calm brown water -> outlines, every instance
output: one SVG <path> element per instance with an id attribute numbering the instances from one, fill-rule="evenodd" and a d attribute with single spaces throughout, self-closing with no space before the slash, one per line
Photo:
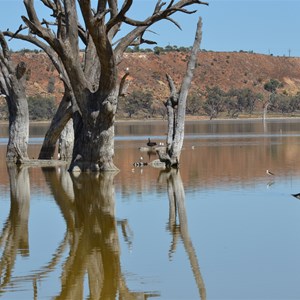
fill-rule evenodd
<path id="1" fill-rule="evenodd" d="M 117 174 L 72 176 L 63 168 L 25 168 L 18 170 L 5 166 L 5 147 L 7 140 L 7 126 L 0 126 L 0 299 L 218 299 L 300 299 L 300 201 L 290 195 L 300 192 L 300 120 L 269 120 L 264 124 L 260 121 L 210 121 L 188 122 L 186 128 L 186 137 L 182 154 L 180 171 L 169 174 L 150 167 L 134 168 L 133 163 L 139 161 L 142 155 L 144 161 L 151 161 L 157 157 L 139 151 L 149 137 L 158 142 L 165 141 L 166 124 L 161 122 L 148 122 L 118 123 L 116 129 L 116 153 L 115 162 L 121 171 Z M 31 127 L 30 156 L 36 158 L 47 126 L 36 125 Z M 266 168 L 275 173 L 274 177 L 266 176 Z"/>

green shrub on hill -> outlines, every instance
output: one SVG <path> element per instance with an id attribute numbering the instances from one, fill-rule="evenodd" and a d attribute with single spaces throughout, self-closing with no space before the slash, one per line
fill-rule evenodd
<path id="1" fill-rule="evenodd" d="M 49 120 L 53 117 L 56 110 L 56 108 L 55 101 L 53 97 L 35 96 L 33 97 L 29 97 L 28 100 L 28 104 L 30 120 L 37 120 L 35 121 L 42 120 Z"/>

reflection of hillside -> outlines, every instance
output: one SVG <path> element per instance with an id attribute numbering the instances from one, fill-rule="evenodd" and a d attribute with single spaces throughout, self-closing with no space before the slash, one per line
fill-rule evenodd
<path id="1" fill-rule="evenodd" d="M 296 174 L 300 173 L 296 167 L 299 163 L 300 158 L 298 154 L 300 149 L 299 137 L 288 136 L 288 137 L 230 139 L 194 140 L 186 140 L 182 152 L 180 173 L 185 186 L 212 186 L 239 182 L 245 184 L 265 178 L 265 169 L 271 169 L 279 175 Z M 147 191 L 153 189 L 155 177 L 158 171 L 146 166 L 142 172 L 140 168 L 135 168 L 133 173 L 132 162 L 138 160 L 141 154 L 138 150 L 138 143 L 135 143 L 136 147 L 132 147 L 132 142 L 124 142 L 124 146 L 116 151 L 120 158 L 117 163 L 121 171 L 117 178 L 120 182 L 122 191 L 126 193 Z M 127 148 L 127 144 L 131 143 L 131 147 Z M 195 150 L 191 149 L 192 145 L 195 145 Z M 143 181 L 138 177 L 143 176 Z"/>
<path id="2" fill-rule="evenodd" d="M 298 158 L 300 139 L 297 135 L 300 131 L 300 122 L 294 118 L 287 120 L 267 120 L 265 127 L 260 120 L 222 120 L 191 122 L 186 122 L 186 136 L 182 153 L 181 174 L 185 186 L 207 185 L 212 186 L 224 183 L 229 184 L 231 181 L 245 183 L 264 178 L 266 169 L 270 169 L 279 175 L 292 174 L 297 174 Z M 150 157 L 145 153 L 139 151 L 139 147 L 145 146 L 148 136 L 159 142 L 164 142 L 166 126 L 166 122 L 160 121 L 146 121 L 144 122 L 118 122 L 116 126 L 115 159 L 115 163 L 121 171 L 116 178 L 116 182 L 121 183 L 116 187 L 126 194 L 134 192 L 150 192 L 156 182 L 157 170 L 149 167 L 141 168 L 134 168 L 133 163 L 139 161 L 142 155 L 144 163 L 155 159 L 155 155 Z M 48 193 L 41 178 L 41 171 L 37 168 L 30 168 L 30 173 L 32 185 L 36 186 L 41 190 Z M 0 145 L 0 169 L 6 170 L 5 156 L 6 146 Z M 29 157 L 37 157 L 41 145 L 29 145 Z M 8 186 L 9 182 L 7 176 L 0 176 L 0 186 Z M 41 131 L 46 131 L 41 125 Z M 194 144 L 195 150 L 191 149 Z"/>
<path id="3" fill-rule="evenodd" d="M 249 181 L 252 182 L 264 178 L 266 169 L 271 169 L 279 175 L 294 174 L 299 173 L 295 166 L 299 159 L 300 144 L 292 137 L 286 137 L 288 138 L 267 140 L 261 139 L 250 140 L 245 140 L 241 147 L 237 144 L 222 146 L 209 146 L 197 147 L 195 150 L 187 149 L 184 154 L 183 161 L 184 166 L 181 171 L 182 176 L 187 185 L 192 184 L 193 179 L 197 178 L 197 185 L 218 185 L 223 182 L 225 184 L 232 182 L 237 182 L 245 183 Z"/>
<path id="4" fill-rule="evenodd" d="M 186 139 L 181 159 L 181 175 L 185 186 L 214 185 L 218 185 L 222 183 L 230 184 L 231 181 L 245 183 L 265 177 L 265 169 L 271 169 L 279 175 L 294 174 L 300 174 L 296 167 L 299 163 L 300 142 L 298 137 L 270 138 L 234 140 L 235 139 L 191 140 Z M 142 155 L 145 161 L 149 161 L 148 157 L 145 153 L 141 153 L 138 149 L 141 145 L 140 141 L 124 141 L 116 143 L 116 155 L 115 160 L 117 165 L 121 171 L 116 177 L 116 181 L 124 194 L 129 194 L 135 191 L 145 192 L 152 189 L 155 182 L 158 170 L 149 167 L 139 168 L 133 168 L 133 162 L 138 161 Z M 37 187 L 45 193 L 49 193 L 42 179 L 43 177 L 39 168 L 30 168 L 30 173 L 32 185 Z M 8 187 L 9 182 L 7 176 L 0 176 L 0 185 Z M 5 159 L 0 160 L 0 169 L 5 170 Z M 1 157 L 5 156 L 3 149 L 5 147 L 0 147 L 0 153 Z M 152 155 L 149 160 L 156 159 Z M 190 148 L 195 144 L 195 149 Z"/>

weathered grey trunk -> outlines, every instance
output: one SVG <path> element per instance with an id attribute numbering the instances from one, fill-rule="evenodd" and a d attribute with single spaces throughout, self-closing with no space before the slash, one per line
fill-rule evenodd
<path id="1" fill-rule="evenodd" d="M 9 141 L 8 141 L 6 157 L 7 161 L 12 161 L 16 163 L 22 163 L 23 161 L 28 159 L 27 148 L 28 148 L 29 128 L 29 117 L 27 99 L 24 91 L 20 91 L 23 89 L 22 87 L 18 90 L 14 90 L 14 95 L 6 96 L 7 103 L 9 110 Z"/>
<path id="2" fill-rule="evenodd" d="M 66 125 L 72 117 L 73 113 L 71 94 L 66 91 L 58 108 L 54 117 L 53 118 L 49 128 L 46 133 L 39 155 L 39 159 L 52 159 L 54 156 L 57 142 L 62 132 Z"/>
<path id="3" fill-rule="evenodd" d="M 29 116 L 27 100 L 25 90 L 24 77 L 26 70 L 26 63 L 20 62 L 15 68 L 11 59 L 10 52 L 7 44 L 2 32 L 0 32 L 0 42 L 1 46 L 0 55 L 0 90 L 5 96 L 8 107 L 9 115 L 9 139 L 7 149 L 6 160 L 18 163 L 22 163 L 22 161 L 28 159 L 27 151 L 29 132 Z"/>
<path id="4" fill-rule="evenodd" d="M 270 104 L 271 103 L 266 103 L 263 108 L 263 121 L 267 120 L 266 119 L 267 111 L 268 107 Z"/>
<path id="5" fill-rule="evenodd" d="M 93 101 L 95 96 L 98 100 L 100 95 L 95 94 L 90 94 L 88 99 L 89 105 L 89 111 L 84 113 L 87 115 L 83 117 L 79 114 L 75 114 L 74 119 L 74 128 L 75 136 L 72 162 L 69 171 L 76 172 L 115 171 L 119 169 L 113 164 L 114 151 L 114 129 L 115 115 L 117 100 L 117 93 L 112 93 L 99 102 Z"/>
<path id="6" fill-rule="evenodd" d="M 74 144 L 74 136 L 73 119 L 70 119 L 66 125 L 61 133 L 59 140 L 58 153 L 58 155 L 59 159 L 63 160 L 68 161 L 72 159 L 72 156 Z"/>
<path id="7" fill-rule="evenodd" d="M 167 78 L 171 94 L 169 98 L 165 104 L 167 109 L 168 121 L 168 133 L 167 142 L 166 153 L 159 151 L 158 154 L 161 161 L 165 163 L 167 168 L 173 167 L 178 168 L 179 166 L 180 156 L 183 144 L 184 138 L 185 117 L 186 113 L 186 102 L 189 89 L 192 81 L 193 75 L 197 60 L 197 56 L 202 36 L 202 21 L 200 17 L 197 26 L 196 34 L 195 39 L 188 64 L 186 73 L 181 85 L 180 91 L 177 92 L 175 85 L 170 75 L 167 74 Z"/>

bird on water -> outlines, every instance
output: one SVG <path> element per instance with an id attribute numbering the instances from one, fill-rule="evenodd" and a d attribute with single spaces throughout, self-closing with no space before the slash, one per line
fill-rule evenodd
<path id="1" fill-rule="evenodd" d="M 157 145 L 157 143 L 155 142 L 151 142 L 150 138 L 148 138 L 147 146 L 152 147 Z"/>
<path id="2" fill-rule="evenodd" d="M 269 176 L 274 176 L 275 174 L 268 170 L 266 170 L 266 174 L 271 175 Z"/>
<path id="3" fill-rule="evenodd" d="M 300 199 L 300 193 L 296 193 L 298 194 L 291 194 L 292 196 L 298 199 Z"/>

